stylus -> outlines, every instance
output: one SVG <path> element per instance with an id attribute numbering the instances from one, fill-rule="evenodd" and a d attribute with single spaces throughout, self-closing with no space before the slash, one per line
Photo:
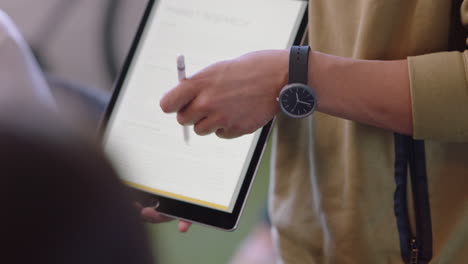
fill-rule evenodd
<path id="1" fill-rule="evenodd" d="M 177 58 L 177 69 L 179 82 L 185 79 L 186 78 L 185 63 L 185 59 L 184 55 L 179 55 Z M 183 132 L 184 140 L 186 144 L 189 144 L 190 136 L 189 127 L 187 126 L 183 126 Z"/>

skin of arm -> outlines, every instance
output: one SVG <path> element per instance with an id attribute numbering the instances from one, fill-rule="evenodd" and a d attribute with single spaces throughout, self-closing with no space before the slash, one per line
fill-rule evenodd
<path id="1" fill-rule="evenodd" d="M 161 100 L 160 105 L 164 112 L 169 113 L 177 112 L 177 121 L 183 125 L 194 125 L 195 132 L 200 135 L 214 133 L 223 138 L 233 138 L 251 133 L 263 126 L 280 111 L 276 98 L 281 90 L 287 82 L 289 54 L 289 50 L 270 50 L 250 53 L 233 60 L 221 62 L 210 66 L 182 82 L 166 94 Z M 390 61 L 360 60 L 329 55 L 312 51 L 309 56 L 309 83 L 317 93 L 318 100 L 317 111 L 396 132 L 411 135 L 413 130 L 410 87 L 407 60 Z"/>
<path id="2" fill-rule="evenodd" d="M 413 129 L 410 85 L 407 61 L 403 60 L 388 61 L 366 60 L 361 60 L 339 57 L 317 52 L 312 52 L 309 56 L 309 83 L 316 91 L 318 99 L 317 110 L 327 114 L 403 134 L 412 135 Z"/>

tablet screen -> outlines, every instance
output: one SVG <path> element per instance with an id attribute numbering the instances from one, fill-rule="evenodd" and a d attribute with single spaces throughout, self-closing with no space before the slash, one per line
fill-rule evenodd
<path id="1" fill-rule="evenodd" d="M 104 137 L 105 149 L 114 161 L 125 183 L 142 191 L 226 212 L 232 212 L 250 160 L 259 138 L 259 132 L 231 140 L 219 139 L 215 135 L 205 136 L 197 136 L 191 128 L 188 140 L 184 140 L 183 128 L 176 122 L 176 114 L 164 114 L 159 106 L 159 101 L 168 90 L 177 85 L 176 54 L 184 54 L 186 58 L 186 67 L 188 76 L 217 61 L 234 58 L 252 51 L 266 49 L 284 49 L 292 44 L 306 7 L 306 2 L 293 0 L 160 0 L 153 8 L 141 37 L 138 47 L 126 75 L 108 122 Z"/>

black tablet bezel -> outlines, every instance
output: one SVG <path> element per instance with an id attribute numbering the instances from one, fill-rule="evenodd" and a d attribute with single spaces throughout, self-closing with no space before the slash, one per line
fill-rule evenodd
<path id="1" fill-rule="evenodd" d="M 230 213 L 178 200 L 173 199 L 155 194 L 149 193 L 135 189 L 129 186 L 136 196 L 138 201 L 144 206 L 158 206 L 158 211 L 177 218 L 199 223 L 219 228 L 223 230 L 231 231 L 235 229 L 250 189 L 260 161 L 268 140 L 269 135 L 274 121 L 270 121 L 267 125 L 263 127 L 242 185 L 232 212 Z M 114 87 L 113 93 L 104 115 L 99 132 L 101 139 L 103 139 L 109 120 L 121 90 L 131 66 L 133 59 L 137 52 L 148 21 L 156 4 L 157 0 L 149 0 L 143 16 L 128 54 Z M 294 40 L 294 45 L 299 45 L 305 32 L 307 27 L 308 7 L 306 7 L 305 11 Z"/>

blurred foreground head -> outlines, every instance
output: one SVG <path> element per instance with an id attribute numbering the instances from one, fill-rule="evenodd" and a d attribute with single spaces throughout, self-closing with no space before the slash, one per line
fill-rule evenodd
<path id="1" fill-rule="evenodd" d="M 124 188 L 118 180 L 114 171 L 95 144 L 84 138 L 64 123 L 55 114 L 40 107 L 32 107 L 25 109 L 22 104 L 10 106 L 0 106 L 0 239 L 2 246 L 0 257 L 0 263 L 55 263 L 118 264 L 122 263 L 143 264 L 153 263 L 143 227 Z"/>

